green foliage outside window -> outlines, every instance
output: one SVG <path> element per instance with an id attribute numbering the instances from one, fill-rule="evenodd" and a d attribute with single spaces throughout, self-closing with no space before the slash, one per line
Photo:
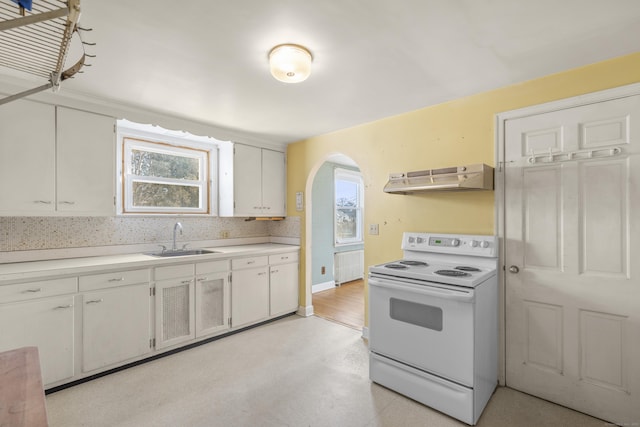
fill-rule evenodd
<path id="1" fill-rule="evenodd" d="M 136 150 L 132 150 L 131 161 L 131 167 L 132 175 L 143 177 L 168 178 L 182 180 L 199 180 L 199 163 L 198 159 L 167 154 Z M 198 208 L 200 201 L 199 186 L 186 186 L 141 182 L 133 182 L 133 206 L 171 207 L 181 207 Z"/>
<path id="2" fill-rule="evenodd" d="M 164 144 L 125 138 L 125 147 L 127 163 L 126 184 L 128 207 L 132 212 L 142 211 L 157 212 L 207 212 L 208 205 L 207 196 L 208 157 L 206 151 L 183 147 L 176 147 Z"/>

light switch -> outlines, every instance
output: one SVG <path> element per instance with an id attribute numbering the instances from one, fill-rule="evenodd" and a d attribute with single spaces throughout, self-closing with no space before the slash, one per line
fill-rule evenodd
<path id="1" fill-rule="evenodd" d="M 370 224 L 369 227 L 369 234 L 372 235 L 379 235 L 379 225 L 377 224 Z"/>

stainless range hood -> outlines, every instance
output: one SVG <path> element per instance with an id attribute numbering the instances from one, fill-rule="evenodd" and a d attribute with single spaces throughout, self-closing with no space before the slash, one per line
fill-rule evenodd
<path id="1" fill-rule="evenodd" d="M 389 175 L 389 180 L 384 188 L 384 192 L 396 194 L 408 194 L 421 192 L 438 191 L 494 190 L 494 169 L 486 164 L 473 164 L 469 165 L 437 169 L 433 169 L 402 173 L 393 173 Z"/>

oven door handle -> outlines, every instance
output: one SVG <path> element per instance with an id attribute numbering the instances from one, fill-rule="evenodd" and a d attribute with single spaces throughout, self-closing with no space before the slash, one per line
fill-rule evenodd
<path id="1" fill-rule="evenodd" d="M 368 283 L 370 286 L 374 286 L 421 294 L 422 295 L 469 303 L 473 302 L 475 297 L 473 291 L 455 291 L 424 285 L 414 285 L 412 286 L 377 278 L 370 277 Z"/>

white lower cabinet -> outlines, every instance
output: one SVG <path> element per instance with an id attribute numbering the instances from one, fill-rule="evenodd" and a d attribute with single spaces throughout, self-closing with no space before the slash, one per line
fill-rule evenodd
<path id="1" fill-rule="evenodd" d="M 155 284 L 156 332 L 155 348 L 159 349 L 185 343 L 194 339 L 216 334 L 229 328 L 229 260 L 223 260 L 168 266 L 155 268 L 156 286 Z"/>
<path id="2" fill-rule="evenodd" d="M 183 346 L 224 333 L 232 328 L 237 329 L 297 310 L 298 302 L 298 251 L 281 254 L 165 265 L 129 270 L 119 270 L 69 277 L 64 276 L 26 283 L 13 283 L 0 286 L 0 352 L 26 346 L 38 346 L 44 387 L 51 388 L 138 360 L 156 353 Z"/>
<path id="3" fill-rule="evenodd" d="M 235 259 L 232 260 L 232 306 L 231 311 L 233 327 L 248 325 L 268 318 L 295 312 L 298 308 L 299 282 L 298 251 L 274 255 Z"/>
<path id="4" fill-rule="evenodd" d="M 298 307 L 298 263 L 293 263 L 274 265 L 270 266 L 270 316 L 276 316 L 286 314 L 297 311 Z"/>
<path id="5" fill-rule="evenodd" d="M 269 318 L 269 276 L 268 257 L 264 256 L 262 257 L 257 257 L 237 259 L 232 259 L 232 278 L 231 293 L 232 305 L 231 309 L 232 317 L 232 325 L 234 328 L 263 320 Z"/>
<path id="6" fill-rule="evenodd" d="M 82 311 L 82 372 L 87 373 L 121 364 L 149 353 L 151 333 L 150 322 L 150 269 L 137 269 L 80 276 L 78 281 Z"/>
<path id="7" fill-rule="evenodd" d="M 202 337 L 222 332 L 230 328 L 230 302 L 228 260 L 223 261 L 217 261 L 200 263 L 196 264 L 195 300 L 196 314 L 195 324 L 196 326 L 196 337 Z"/>
<path id="8" fill-rule="evenodd" d="M 58 383 L 73 377 L 74 373 L 74 295 L 66 295 L 0 305 L 0 352 L 27 346 L 34 346 L 38 348 L 44 387 L 50 384 Z"/>
<path id="9" fill-rule="evenodd" d="M 159 349 L 190 341 L 195 338 L 195 316 L 194 312 L 195 302 L 194 283 L 193 278 L 184 277 L 184 278 L 156 282 L 155 289 L 156 299 L 155 304 L 156 326 L 156 336 L 155 347 Z"/>
<path id="10" fill-rule="evenodd" d="M 83 294 L 83 341 L 83 360 L 82 364 L 83 372 L 88 372 L 139 357 L 150 352 L 150 307 L 149 282 L 140 284 L 96 291 Z"/>

